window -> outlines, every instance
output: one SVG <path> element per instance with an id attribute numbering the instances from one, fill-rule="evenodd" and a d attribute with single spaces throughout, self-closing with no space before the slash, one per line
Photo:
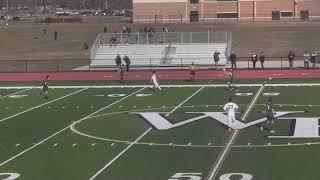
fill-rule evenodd
<path id="1" fill-rule="evenodd" d="M 224 12 L 220 13 L 217 13 L 217 18 L 238 18 L 238 13 L 236 12 Z"/>
<path id="2" fill-rule="evenodd" d="M 282 11 L 281 13 L 281 17 L 292 17 L 293 15 L 292 11 Z"/>
<path id="3" fill-rule="evenodd" d="M 190 3 L 199 3 L 199 0 L 190 0 Z"/>

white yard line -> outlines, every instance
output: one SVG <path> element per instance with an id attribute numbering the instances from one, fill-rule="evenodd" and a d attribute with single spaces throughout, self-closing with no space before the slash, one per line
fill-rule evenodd
<path id="1" fill-rule="evenodd" d="M 50 86 L 50 89 L 59 89 L 80 88 L 137 88 L 150 87 L 150 85 L 101 85 L 87 86 L 89 85 L 85 86 Z M 320 86 L 320 83 L 287 83 L 289 84 L 283 83 L 277 83 L 273 84 L 266 84 L 265 87 L 291 87 L 316 86 Z M 225 87 L 228 85 L 224 84 L 197 84 L 181 85 L 173 84 L 171 85 L 161 85 L 161 87 L 187 87 L 191 88 L 198 87 Z M 5 86 L 0 86 L 0 89 L 26 89 L 31 88 L 40 89 L 43 87 L 25 86 L 13 86 L 9 87 Z M 235 86 L 244 87 L 260 87 L 262 83 L 257 83 L 253 84 L 235 84 Z"/>
<path id="2" fill-rule="evenodd" d="M 114 162 L 119 158 L 134 145 L 147 134 L 153 129 L 151 128 L 149 128 L 134 141 L 116 156 L 110 161 L 102 168 L 93 175 L 89 180 L 93 180 L 98 176 L 105 170 L 110 166 L 111 166 L 113 162 Z M 202 87 L 199 89 L 194 93 L 178 105 L 172 110 L 168 113 L 165 115 L 168 116 L 171 114 L 180 107 L 194 96 L 200 92 L 201 90 L 205 88 L 206 87 Z"/>
<path id="3" fill-rule="evenodd" d="M 27 91 L 28 91 L 34 88 L 34 87 L 26 89 L 19 91 L 3 96 L 0 96 L 0 100 L 1 99 L 17 94 Z"/>
<path id="4" fill-rule="evenodd" d="M 73 95 L 83 91 L 87 89 L 87 88 L 85 89 L 81 89 L 79 90 L 66 95 L 53 100 L 47 102 L 31 108 L 26 110 L 13 115 L 2 119 L 1 118 L 0 123 L 7 120 L 20 115 L 33 110 L 41 107 L 46 105 L 60 100 Z"/>
<path id="5" fill-rule="evenodd" d="M 26 110 L 13 115 L 2 119 L 1 118 L 0 123 L 12 118 L 20 115 L 33 110 L 39 108 L 43 106 L 57 101 L 73 95 L 83 91 L 89 88 L 84 88 L 86 89 L 83 89 L 73 92 L 61 97 L 47 102 L 34 107 L 30 108 Z"/>
<path id="6" fill-rule="evenodd" d="M 226 156 L 229 151 L 239 132 L 239 130 L 235 130 L 232 134 L 223 150 L 219 156 L 217 161 L 215 163 L 213 167 L 209 173 L 210 173 L 207 179 L 210 180 L 214 180 L 215 176 L 217 175 L 218 171 L 220 168 L 223 162 L 226 157 Z M 265 86 L 263 84 L 262 86 L 260 85 L 261 86 L 259 90 L 252 101 L 248 108 L 241 119 L 243 121 L 246 119 L 249 113 L 260 95 Z"/>
<path id="7" fill-rule="evenodd" d="M 0 167 L 6 164 L 22 155 L 38 146 L 43 143 L 47 141 L 57 135 L 70 128 L 72 125 L 68 125 L 70 126 L 65 127 L 62 129 L 53 134 L 46 138 L 40 141 L 32 146 L 17 154 L 5 161 L 0 164 Z M 78 123 L 91 116 L 98 113 L 107 108 L 108 108 L 113 105 L 125 99 L 126 99 L 131 96 L 145 89 L 146 88 L 143 88 L 139 90 L 114 102 L 98 110 L 75 122 L 72 124 L 77 123 Z"/>

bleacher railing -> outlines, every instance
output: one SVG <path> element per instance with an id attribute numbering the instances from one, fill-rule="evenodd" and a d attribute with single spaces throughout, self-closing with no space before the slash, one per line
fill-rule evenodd
<path id="1" fill-rule="evenodd" d="M 90 50 L 90 59 L 93 59 L 95 55 L 98 48 L 99 48 L 101 44 L 100 40 L 101 42 L 101 34 L 98 34 L 98 35 L 93 44 Z"/>
<path id="2" fill-rule="evenodd" d="M 0 72 L 63 72 L 86 71 L 113 71 L 116 69 L 115 60 L 113 59 L 101 59 L 101 61 L 109 61 L 111 65 L 107 66 L 96 66 L 96 67 L 89 65 L 91 64 L 89 58 L 84 59 L 56 59 L 34 60 L 5 60 L 3 58 L 0 62 Z M 194 62 L 199 68 L 204 69 L 213 69 L 214 67 L 213 57 L 193 58 L 174 58 L 172 61 L 178 62 L 175 64 L 163 64 L 159 65 L 160 60 L 162 59 L 158 58 L 139 59 L 140 62 L 144 61 L 143 65 L 133 65 L 139 60 L 137 59 L 131 58 L 132 68 L 137 70 L 140 69 L 148 70 L 155 69 L 174 69 L 178 70 L 183 69 L 187 69 L 190 64 L 190 62 Z M 287 69 L 289 65 L 287 57 L 266 57 L 264 64 L 264 68 L 269 69 Z M 242 69 L 253 69 L 253 64 L 250 57 L 237 57 L 237 68 Z M 304 57 L 296 57 L 293 64 L 293 68 L 304 68 Z M 212 59 L 212 64 L 204 64 L 198 63 L 203 59 Z M 218 69 L 230 68 L 231 64 L 229 62 L 224 66 L 219 66 Z M 256 64 L 257 69 L 261 68 L 259 60 Z M 315 67 L 320 67 L 319 59 L 318 57 L 318 61 L 315 65 Z M 309 62 L 309 68 L 312 69 L 312 64 L 313 63 Z"/>
<path id="3" fill-rule="evenodd" d="M 117 38 L 117 44 L 161 44 L 174 43 L 178 44 L 195 43 L 228 43 L 229 36 L 231 36 L 231 32 L 214 32 L 210 31 L 204 32 L 160 32 L 156 31 L 156 32 L 150 31 L 152 32 L 123 33 L 106 33 L 100 34 L 100 41 L 101 45 L 110 45 L 110 41 L 113 36 Z"/>

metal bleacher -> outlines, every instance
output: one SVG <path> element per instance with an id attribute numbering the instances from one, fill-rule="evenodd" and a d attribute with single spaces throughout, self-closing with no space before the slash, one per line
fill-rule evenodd
<path id="1" fill-rule="evenodd" d="M 213 64 L 213 55 L 214 51 L 220 52 L 220 58 L 219 65 L 225 65 L 227 61 L 228 52 L 230 52 L 229 46 L 230 41 L 216 43 L 216 42 L 196 43 L 179 41 L 173 42 L 169 40 L 163 40 L 163 42 L 154 43 L 155 41 L 151 44 L 147 43 L 137 44 L 135 42 L 131 43 L 121 43 L 129 41 L 121 37 L 121 41 L 115 46 L 110 47 L 107 40 L 101 41 L 101 35 L 99 35 L 91 49 L 91 59 L 90 68 L 115 68 L 115 59 L 118 54 L 123 58 L 125 55 L 129 57 L 131 61 L 131 66 L 134 68 L 166 68 L 185 67 L 189 65 L 193 62 L 200 66 L 209 66 Z"/>

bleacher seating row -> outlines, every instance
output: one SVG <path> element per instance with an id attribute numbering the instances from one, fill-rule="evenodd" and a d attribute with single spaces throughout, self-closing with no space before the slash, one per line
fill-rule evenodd
<path id="1" fill-rule="evenodd" d="M 163 44 L 151 45 L 118 45 L 115 47 L 110 47 L 110 45 L 101 45 L 96 51 L 94 56 L 91 60 L 91 67 L 110 67 L 115 66 L 115 59 L 118 54 L 122 57 L 126 55 L 130 58 L 132 66 L 159 66 L 159 67 L 188 65 L 193 62 L 199 65 L 213 65 L 213 55 L 214 51 L 220 51 L 220 58 L 219 65 L 225 65 L 227 60 L 226 57 L 226 50 L 227 46 L 225 43 L 201 44 L 175 44 L 167 45 Z M 175 50 L 166 53 L 167 48 L 175 48 Z M 163 63 L 165 59 L 164 58 L 170 59 L 170 61 L 166 61 L 166 63 Z"/>

